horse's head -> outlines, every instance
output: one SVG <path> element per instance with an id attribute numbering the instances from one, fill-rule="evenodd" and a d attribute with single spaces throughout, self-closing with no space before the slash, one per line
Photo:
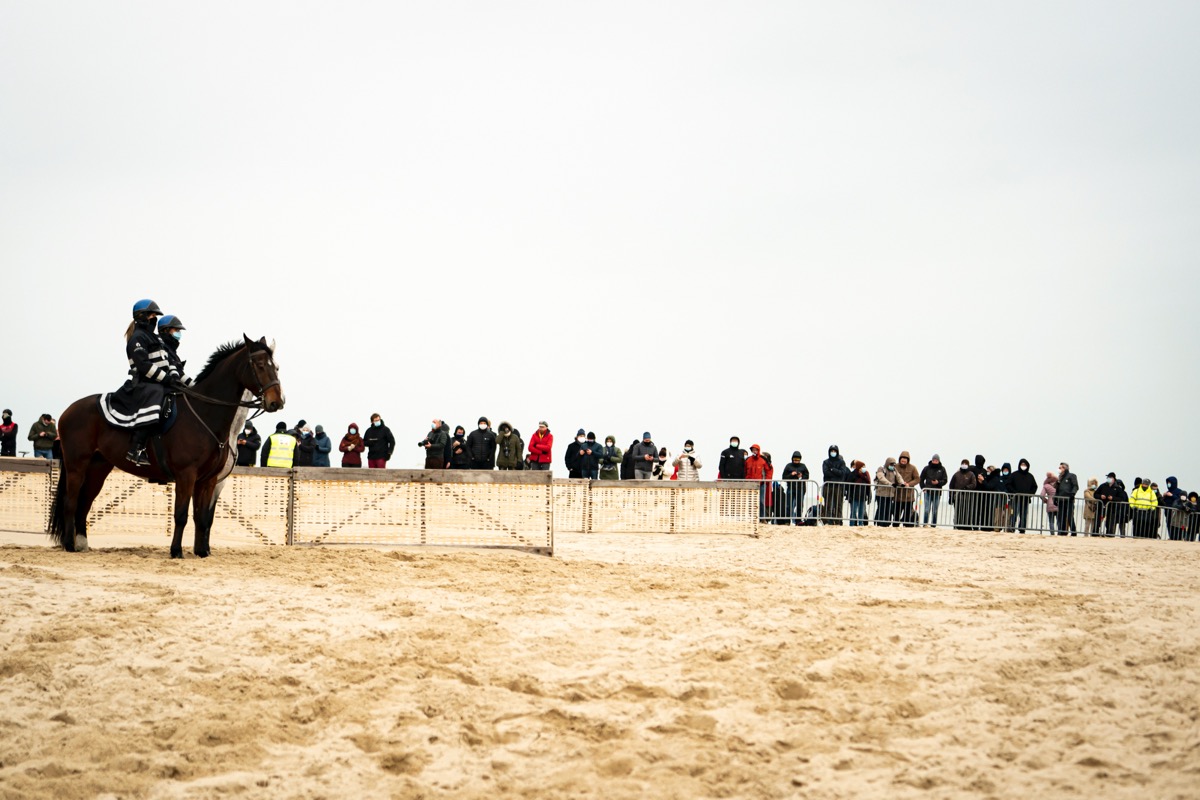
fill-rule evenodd
<path id="1" fill-rule="evenodd" d="M 273 348 L 267 344 L 265 336 L 256 341 L 251 340 L 244 334 L 245 345 L 247 350 L 249 368 L 242 371 L 240 375 L 243 387 L 261 399 L 263 407 L 267 412 L 275 412 L 281 410 L 286 403 L 278 376 L 277 367 L 273 359 Z"/>

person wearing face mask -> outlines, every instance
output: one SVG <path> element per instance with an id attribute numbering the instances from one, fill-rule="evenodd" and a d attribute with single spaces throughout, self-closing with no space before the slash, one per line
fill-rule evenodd
<path id="1" fill-rule="evenodd" d="M 805 509 L 804 504 L 807 482 L 810 478 L 809 470 L 803 462 L 801 452 L 797 450 L 793 452 L 789 463 L 785 465 L 781 477 L 784 484 L 784 513 L 791 522 L 796 525 L 801 524 Z"/>
<path id="2" fill-rule="evenodd" d="M 416 446 L 425 450 L 424 469 L 445 469 L 448 463 L 447 452 L 450 446 L 450 438 L 448 428 L 442 420 L 436 418 L 431 421 L 429 433 Z"/>
<path id="3" fill-rule="evenodd" d="M 1157 515 L 1158 502 L 1157 496 L 1151 487 L 1151 480 L 1147 478 L 1140 478 L 1136 480 L 1137 486 L 1130 495 L 1129 504 L 1133 514 L 1133 537 L 1138 538 L 1156 538 L 1154 531 Z"/>
<path id="4" fill-rule="evenodd" d="M 615 436 L 609 435 L 605 440 L 603 448 L 599 450 L 599 475 L 601 480 L 619 480 L 624 453 L 621 448 L 615 446 Z"/>
<path id="5" fill-rule="evenodd" d="M 897 459 L 889 456 L 885 460 L 884 464 L 877 468 L 874 481 L 876 498 L 876 506 L 874 520 L 874 524 L 879 527 L 899 526 L 899 522 L 896 518 L 896 502 L 897 486 L 902 482 L 896 470 Z"/>
<path id="6" fill-rule="evenodd" d="M 659 458 L 658 448 L 652 440 L 650 432 L 646 431 L 642 434 L 642 439 L 633 445 L 629 451 L 633 467 L 635 480 L 650 480 L 654 478 L 654 467 Z"/>
<path id="7" fill-rule="evenodd" d="M 370 417 L 371 425 L 362 436 L 367 455 L 368 468 L 386 468 L 388 460 L 392 457 L 395 447 L 395 440 L 391 431 L 384 423 L 380 415 L 376 413 Z"/>
<path id="8" fill-rule="evenodd" d="M 1097 478 L 1089 478 L 1084 495 L 1083 518 L 1085 533 L 1092 536 L 1097 535 L 1098 515 L 1097 510 L 1098 504 L 1095 498 L 1095 494 L 1099 484 Z"/>
<path id="9" fill-rule="evenodd" d="M 719 460 L 717 480 L 744 480 L 746 475 L 745 464 L 747 454 L 745 450 L 740 449 L 740 440 L 736 437 L 731 437 L 728 448 L 721 452 Z"/>
<path id="10" fill-rule="evenodd" d="M 1102 532 L 1106 535 L 1112 536 L 1112 520 L 1110 514 L 1114 499 L 1116 475 L 1110 472 L 1095 490 L 1094 497 L 1096 501 L 1096 511 L 1097 515 L 1096 526 L 1098 532 Z"/>
<path id="11" fill-rule="evenodd" d="M 942 494 L 948 483 L 948 476 L 938 454 L 934 454 L 926 467 L 922 469 L 920 476 L 920 485 L 923 491 L 923 502 L 922 527 L 936 527 L 939 507 Z"/>
<path id="12" fill-rule="evenodd" d="M 1023 457 L 1019 462 L 1017 471 L 1009 477 L 1009 492 L 1011 496 L 1011 514 L 1008 525 L 1008 530 L 1016 530 L 1023 535 L 1026 531 L 1029 505 L 1032 499 L 1038 492 L 1038 485 L 1036 479 L 1030 472 L 1030 463 Z"/>
<path id="13" fill-rule="evenodd" d="M 13 421 L 11 409 L 3 409 L 2 423 L 0 423 L 0 457 L 16 457 L 16 438 L 19 426 Z"/>
<path id="14" fill-rule="evenodd" d="M 311 466 L 316 467 L 320 467 L 327 468 L 331 466 L 329 455 L 332 449 L 332 443 L 321 424 L 315 426 L 315 431 L 311 438 L 313 446 Z"/>
<path id="15" fill-rule="evenodd" d="M 252 422 L 247 421 L 237 439 L 237 456 L 236 465 L 241 466 L 255 466 L 256 455 L 262 443 L 261 437 Z"/>
<path id="16" fill-rule="evenodd" d="M 586 435 L 584 429 L 580 428 L 577 432 L 574 441 L 568 444 L 564 456 L 564 463 L 568 471 L 568 478 L 574 479 L 578 479 L 582 477 L 579 461 L 579 454 L 586 440 Z"/>
<path id="17" fill-rule="evenodd" d="M 339 445 L 339 450 L 342 454 L 341 467 L 346 468 L 362 468 L 362 455 L 364 448 L 364 443 L 359 431 L 357 423 L 351 422 Z"/>
<path id="18" fill-rule="evenodd" d="M 600 451 L 603 449 L 596 443 L 596 433 L 588 432 L 585 439 L 581 444 L 579 455 L 579 464 L 580 478 L 594 480 L 599 480 Z"/>
<path id="19" fill-rule="evenodd" d="M 683 449 L 679 455 L 672 463 L 677 470 L 677 481 L 698 481 L 702 463 L 695 453 L 693 440 L 687 439 L 685 443 Z"/>
<path id="20" fill-rule="evenodd" d="M 867 526 L 867 505 L 870 501 L 872 477 L 866 468 L 865 463 L 859 460 L 853 460 L 850 465 L 851 472 L 846 489 L 846 498 L 850 506 L 849 519 L 849 526 L 856 527 Z"/>
<path id="21" fill-rule="evenodd" d="M 828 450 L 828 457 L 822 462 L 824 506 L 822 510 L 822 519 L 825 525 L 843 525 L 843 508 L 845 483 L 850 475 L 850 469 L 841 455 L 837 445 L 831 445 Z"/>
<path id="22" fill-rule="evenodd" d="M 465 427 L 460 425 L 456 427 L 450 442 L 450 468 L 455 470 L 470 469 L 470 457 L 467 445 L 467 439 Z"/>
<path id="23" fill-rule="evenodd" d="M 471 431 L 467 438 L 467 448 L 470 458 L 470 468 L 476 470 L 494 470 L 497 444 L 497 438 L 490 426 L 490 420 L 486 417 L 481 416 L 478 420 L 476 430 Z"/>
<path id="24" fill-rule="evenodd" d="M 312 432 L 306 420 L 300 419 L 294 428 L 287 431 L 297 439 L 297 446 L 294 467 L 308 467 L 313 466 L 313 458 L 315 447 Z"/>
<path id="25" fill-rule="evenodd" d="M 497 468 L 502 471 L 512 471 L 521 470 L 524 465 L 524 444 L 518 431 L 507 421 L 502 421 L 499 425 L 496 439 L 497 453 Z"/>
<path id="26" fill-rule="evenodd" d="M 977 480 L 969 462 L 963 458 L 959 468 L 949 480 L 949 496 L 948 500 L 954 511 L 954 529 L 959 530 L 969 530 L 973 529 L 977 515 L 974 492 L 977 488 Z"/>
<path id="27" fill-rule="evenodd" d="M 910 452 L 906 450 L 901 452 L 896 467 L 896 472 L 901 482 L 897 491 L 896 501 L 897 505 L 896 518 L 898 522 L 906 527 L 915 527 L 917 520 L 915 506 L 916 493 L 915 488 L 920 484 L 920 476 L 918 470 L 911 462 Z"/>

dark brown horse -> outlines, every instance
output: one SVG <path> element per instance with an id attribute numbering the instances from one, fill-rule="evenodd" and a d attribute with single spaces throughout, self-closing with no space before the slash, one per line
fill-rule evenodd
<path id="1" fill-rule="evenodd" d="M 62 469 L 53 504 L 49 532 L 54 541 L 68 551 L 87 551 L 86 524 L 88 512 L 114 466 L 141 478 L 175 484 L 174 531 L 171 547 L 171 558 L 183 558 L 182 539 L 189 501 L 193 505 L 194 553 L 201 558 L 210 555 L 209 540 L 216 502 L 225 478 L 231 473 L 236 453 L 233 436 L 242 426 L 249 407 L 274 412 L 285 406 L 272 349 L 264 338 L 254 342 L 244 335 L 244 342 L 231 342 L 218 348 L 190 387 L 177 397 L 178 416 L 173 427 L 162 436 L 162 447 L 149 447 L 150 466 L 137 466 L 125 459 L 131 431 L 110 426 L 101 414 L 99 394 L 77 400 L 61 416 L 58 427 L 62 448 Z"/>

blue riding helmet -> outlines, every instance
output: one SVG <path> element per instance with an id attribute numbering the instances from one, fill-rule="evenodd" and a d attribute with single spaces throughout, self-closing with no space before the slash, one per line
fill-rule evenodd
<path id="1" fill-rule="evenodd" d="M 161 309 L 153 300 L 147 299 L 143 299 L 138 301 L 133 305 L 132 316 L 136 318 L 141 314 L 149 314 L 162 315 Z"/>
<path id="2" fill-rule="evenodd" d="M 174 315 L 167 315 L 160 318 L 157 325 L 158 330 L 162 332 L 172 328 L 183 330 L 187 330 L 180 319 Z"/>

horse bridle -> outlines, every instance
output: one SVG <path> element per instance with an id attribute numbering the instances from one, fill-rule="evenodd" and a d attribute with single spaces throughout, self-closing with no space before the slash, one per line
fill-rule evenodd
<path id="1" fill-rule="evenodd" d="M 265 412 L 264 398 L 266 391 L 280 385 L 278 378 L 265 385 L 259 375 L 261 366 L 255 359 L 255 354 L 247 350 L 247 359 L 258 387 L 254 400 L 227 401 L 207 396 L 188 386 L 178 386 L 174 389 L 186 397 L 191 397 L 210 404 L 233 407 L 240 407 L 257 410 L 247 420 L 251 420 Z"/>

